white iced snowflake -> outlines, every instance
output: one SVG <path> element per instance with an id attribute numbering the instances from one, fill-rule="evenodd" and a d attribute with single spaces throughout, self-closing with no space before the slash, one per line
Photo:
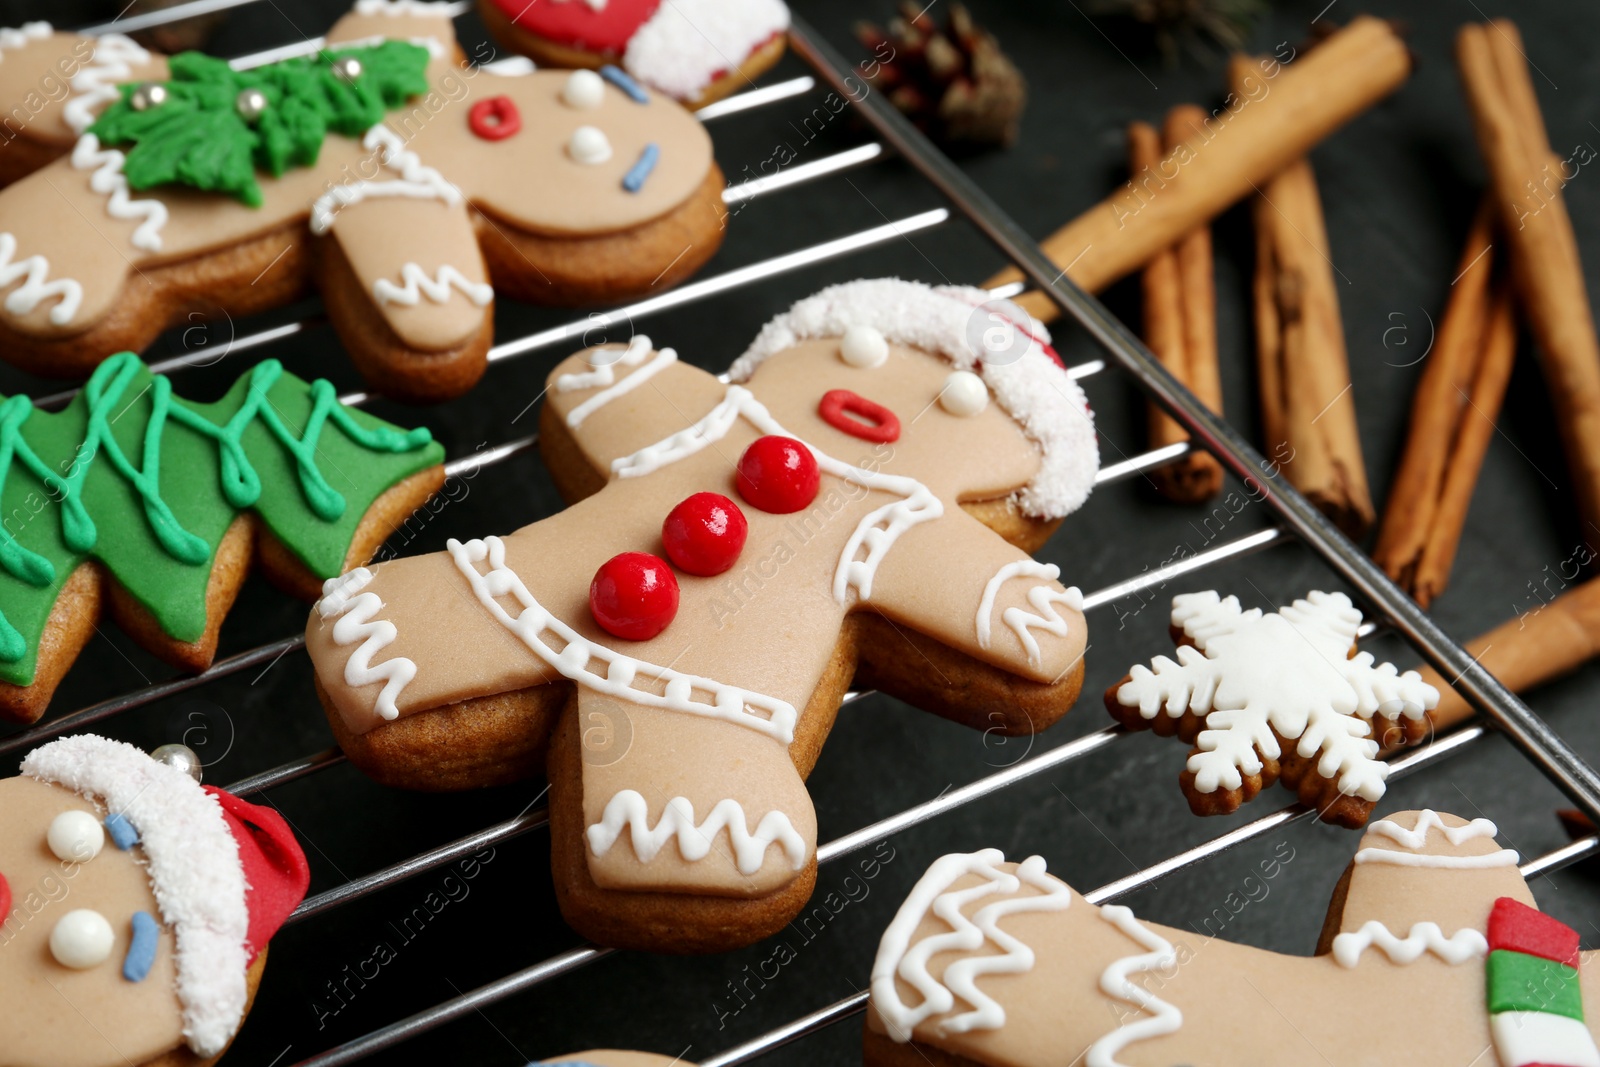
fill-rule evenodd
<path id="1" fill-rule="evenodd" d="M 1276 613 L 1242 610 L 1236 597 L 1207 592 L 1174 596 L 1171 620 L 1195 645 L 1178 647 L 1176 660 L 1156 656 L 1150 668 L 1135 666 L 1116 698 L 1149 721 L 1162 712 L 1176 719 L 1190 709 L 1206 717 L 1188 766 L 1201 793 L 1241 788 L 1243 775 L 1260 773 L 1263 757 L 1279 758 L 1277 736 L 1296 741 L 1296 753 L 1304 759 L 1320 754 L 1316 773 L 1337 783 L 1339 792 L 1375 802 L 1383 796 L 1388 766 L 1376 758 L 1380 746 L 1372 736 L 1372 716 L 1418 720 L 1438 704 L 1439 692 L 1412 670 L 1402 674 L 1390 663 L 1375 665 L 1371 653 L 1348 656 L 1363 617 L 1344 594 L 1315 592 Z"/>

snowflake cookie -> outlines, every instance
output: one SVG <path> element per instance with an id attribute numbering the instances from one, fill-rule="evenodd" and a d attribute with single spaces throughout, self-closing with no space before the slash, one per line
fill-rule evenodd
<path id="1" fill-rule="evenodd" d="M 1372 654 L 1353 651 L 1362 616 L 1344 594 L 1315 592 L 1276 613 L 1242 609 L 1236 597 L 1207 592 L 1174 596 L 1170 625 L 1179 643 L 1176 661 L 1159 655 L 1149 668 L 1139 665 L 1105 694 L 1107 710 L 1128 729 L 1149 729 L 1196 744 L 1180 781 L 1194 813 L 1202 815 L 1230 813 L 1280 777 L 1328 821 L 1352 827 L 1364 826 L 1375 802 L 1383 797 L 1388 768 L 1378 757 L 1381 737 L 1386 746 L 1420 739 L 1428 729 L 1427 712 L 1435 708 L 1440 694 L 1414 671 L 1400 673 L 1391 663 L 1375 664 Z"/>

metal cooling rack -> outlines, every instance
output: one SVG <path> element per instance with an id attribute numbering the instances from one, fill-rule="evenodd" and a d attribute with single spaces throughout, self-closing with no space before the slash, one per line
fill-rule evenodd
<path id="1" fill-rule="evenodd" d="M 1365 599 L 1373 615 L 1404 637 L 1487 717 L 1389 760 L 1391 781 L 1451 758 L 1497 729 L 1584 811 L 1600 822 L 1600 776 L 1520 701 L 1482 668 L 1299 494 L 1280 480 L 1259 476 L 1269 467 L 1247 441 L 1166 372 L 1141 342 L 1097 301 L 1066 279 L 1010 217 L 875 93 L 858 100 L 846 82 L 848 63 L 797 18 L 790 46 L 816 73 L 741 93 L 697 112 L 703 121 L 762 108 L 830 86 L 850 101 L 880 139 L 726 189 L 729 205 L 798 188 L 814 180 L 899 155 L 912 165 L 1039 287 L 1090 333 L 1114 363 L 1178 421 L 1235 476 L 1261 487 L 1261 499 L 1278 514 L 1278 524 L 1087 594 L 1086 612 L 1218 563 L 1299 538 Z M 692 282 L 664 294 L 495 345 L 488 358 L 493 364 L 575 341 L 587 331 L 714 298 L 801 268 L 836 259 L 952 221 L 951 209 L 929 210 Z M 614 954 L 616 950 L 584 944 L 297 1063 L 293 1067 L 330 1067 L 349 1064 Z M 1021 782 L 1109 748 L 1127 732 L 1110 725 L 819 846 L 818 864 L 827 865 L 883 839 Z M 303 650 L 304 637 L 297 634 L 227 657 L 199 675 L 172 678 L 56 717 L 0 740 L 0 757 L 22 752 L 47 739 Z M 301 922 L 494 845 L 548 826 L 546 810 L 532 807 L 524 813 L 306 899 L 289 921 Z M 1116 899 L 1254 839 L 1315 815 L 1314 810 L 1296 802 L 1085 894 L 1095 904 Z M 739 1065 L 865 1011 L 867 993 L 861 991 L 700 1062 L 705 1067 Z M 242 796 L 260 793 L 345 762 L 333 747 L 255 774 L 225 788 Z M 82 29 L 84 33 L 132 32 L 202 14 L 244 6 L 258 0 L 193 0 L 185 4 Z M 1130 479 L 1179 459 L 1195 446 L 1183 442 L 1101 467 L 1097 486 Z M 535 434 L 453 460 L 445 467 L 450 475 L 469 474 L 530 452 L 538 442 Z M 1551 873 L 1600 852 L 1600 836 L 1591 835 L 1521 865 L 1525 878 Z M 229 353 L 268 346 L 323 324 L 316 316 L 235 338 Z M 315 51 L 325 42 L 320 37 L 234 59 L 241 68 Z M 216 359 L 208 353 L 175 357 L 151 365 L 157 372 L 172 373 Z M 1109 364 L 1097 359 L 1068 369 L 1078 380 L 1106 372 Z M 43 406 L 62 406 L 76 393 L 72 390 L 38 398 Z M 463 0 L 448 6 L 453 18 L 472 7 Z M 998 297 L 1016 296 L 1021 284 L 994 290 Z M 358 406 L 370 397 L 353 392 L 342 399 Z M 847 705 L 871 694 L 851 691 Z M 1362 637 L 1380 627 L 1368 622 Z"/>

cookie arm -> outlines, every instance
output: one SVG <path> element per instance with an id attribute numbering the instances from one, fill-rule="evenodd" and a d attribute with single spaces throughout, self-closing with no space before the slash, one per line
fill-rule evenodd
<path id="1" fill-rule="evenodd" d="M 1081 594 L 1059 584 L 1057 567 L 1037 562 L 956 506 L 946 505 L 943 516 L 907 530 L 880 563 L 866 604 L 892 622 L 914 629 L 970 656 L 1034 681 L 1049 683 L 1059 679 L 1080 660 L 1087 644 Z"/>

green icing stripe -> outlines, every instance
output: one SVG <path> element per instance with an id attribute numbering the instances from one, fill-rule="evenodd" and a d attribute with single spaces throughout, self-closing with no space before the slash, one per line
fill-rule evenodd
<path id="1" fill-rule="evenodd" d="M 1531 1011 L 1558 1014 L 1580 1021 L 1584 1018 L 1578 971 L 1569 965 L 1512 950 L 1500 949 L 1489 953 L 1486 964 L 1488 1009 L 1492 1014 L 1507 1011 Z"/>
<path id="2" fill-rule="evenodd" d="M 24 686 L 32 681 L 39 638 L 61 586 L 85 559 L 98 559 L 177 641 L 195 640 L 205 629 L 205 593 L 215 546 L 238 512 L 251 508 L 295 557 L 321 578 L 341 570 L 355 529 L 374 500 L 397 482 L 442 461 L 443 452 L 426 429 L 403 430 L 341 405 L 330 382 L 304 383 L 273 361 L 261 362 L 216 404 L 194 403 L 173 396 L 169 379 L 152 374 L 134 354 L 124 352 L 101 364 L 74 402 L 61 413 L 38 412 L 26 396 L 0 399 L 0 679 Z"/>

